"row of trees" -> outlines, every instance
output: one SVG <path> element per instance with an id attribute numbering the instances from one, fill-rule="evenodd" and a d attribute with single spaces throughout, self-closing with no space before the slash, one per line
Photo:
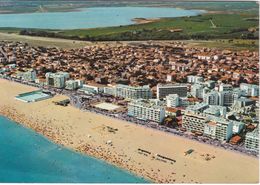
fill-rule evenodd
<path id="1" fill-rule="evenodd" d="M 168 30 L 148 29 L 141 29 L 143 30 L 132 31 L 120 32 L 122 33 L 107 34 L 96 36 L 92 36 L 86 35 L 82 37 L 77 36 L 73 36 L 63 35 L 62 33 L 56 32 L 47 31 L 39 30 L 22 30 L 20 31 L 20 35 L 40 36 L 43 37 L 61 38 L 77 40 L 94 41 L 117 41 L 140 40 L 188 40 L 192 39 L 197 40 L 220 39 L 232 38 L 233 39 L 258 39 L 258 35 L 247 31 L 243 30 L 243 32 L 237 32 L 212 34 L 208 33 L 194 33 L 176 32 L 172 32 Z"/>

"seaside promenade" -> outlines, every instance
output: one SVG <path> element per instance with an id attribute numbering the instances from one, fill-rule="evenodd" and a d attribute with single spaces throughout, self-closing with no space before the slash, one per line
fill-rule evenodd
<path id="1" fill-rule="evenodd" d="M 33 90 L 36 88 L 0 79 L 0 114 L 8 117 L 44 135 L 48 138 L 57 143 L 89 155 L 91 155 L 128 170 L 136 174 L 156 182 L 199 183 L 258 183 L 258 158 L 248 156 L 207 145 L 194 141 L 172 135 L 119 120 L 88 112 L 83 112 L 71 106 L 65 107 L 57 106 L 52 102 L 68 98 L 60 95 L 55 96 L 54 98 L 34 103 L 24 103 L 13 99 L 17 94 Z M 163 155 L 175 160 L 177 162 L 171 163 L 167 161 L 157 160 L 156 154 Z M 137 151 L 140 148 L 151 153 L 146 155 Z M 183 155 L 189 149 L 195 150 L 189 155 Z M 117 129 L 117 132 L 109 132 L 107 127 Z M 212 160 L 204 160 L 208 155 Z M 112 145 L 108 144 L 108 140 L 112 142 Z"/>

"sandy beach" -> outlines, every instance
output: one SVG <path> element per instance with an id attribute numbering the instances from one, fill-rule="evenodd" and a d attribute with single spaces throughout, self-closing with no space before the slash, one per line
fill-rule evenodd
<path id="1" fill-rule="evenodd" d="M 44 135 L 56 143 L 86 154 L 105 160 L 110 163 L 130 171 L 135 174 L 139 175 L 158 183 L 234 183 L 259 183 L 259 176 L 258 159 L 256 158 L 218 148 L 187 139 L 133 124 L 119 120 L 92 113 L 81 111 L 71 106 L 64 107 L 56 105 L 52 102 L 67 98 L 61 95 L 58 95 L 50 99 L 34 103 L 26 103 L 13 99 L 17 94 L 34 90 L 35 88 L 0 79 L 0 114 L 20 123 Z M 177 160 L 172 164 L 168 161 L 164 162 L 152 157 L 156 154 L 159 154 Z M 138 147 L 152 153 L 147 156 L 138 152 Z M 195 151 L 189 155 L 185 156 L 184 152 L 192 148 Z M 107 126 L 118 129 L 115 133 L 109 132 Z M 112 146 L 105 143 L 109 140 L 113 142 Z M 205 159 L 210 157 L 210 161 Z"/>
<path id="2" fill-rule="evenodd" d="M 148 18 L 150 19 L 146 18 L 133 18 L 131 21 L 135 22 L 137 24 L 143 24 L 148 23 L 155 22 L 160 20 L 160 18 Z"/>

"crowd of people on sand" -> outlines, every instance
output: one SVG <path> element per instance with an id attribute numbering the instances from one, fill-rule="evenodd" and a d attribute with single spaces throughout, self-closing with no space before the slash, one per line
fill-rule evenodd
<path id="1" fill-rule="evenodd" d="M 2 106 L 0 109 L 0 114 L 5 116 L 17 122 L 22 124 L 27 127 L 30 128 L 43 135 L 52 141 L 62 146 L 65 146 L 74 149 L 79 152 L 99 158 L 109 162 L 110 163 L 120 167 L 128 170 L 141 176 L 149 179 L 154 182 L 165 183 L 175 182 L 174 176 L 162 177 L 159 170 L 152 169 L 148 170 L 143 167 L 141 162 L 136 162 L 133 158 L 128 156 L 121 149 L 121 154 L 117 153 L 113 150 L 111 150 L 111 146 L 102 146 L 100 145 L 96 146 L 95 143 L 91 145 L 85 141 L 80 140 L 76 143 L 72 142 L 72 138 L 76 136 L 73 133 L 71 128 L 65 128 L 65 126 L 55 126 L 55 124 L 50 124 L 56 120 L 47 120 L 49 119 L 41 120 L 32 116 L 27 116 L 18 112 L 15 108 L 7 106 Z M 70 132 L 66 132 L 65 130 L 70 130 Z"/>
<path id="2" fill-rule="evenodd" d="M 56 120 L 40 120 L 36 118 L 32 119 L 26 119 L 26 116 L 18 113 L 14 108 L 10 107 L 0 107 L 0 114 L 1 114 L 19 123 L 22 123 L 26 126 L 33 129 L 39 133 L 44 135 L 51 140 L 58 144 L 72 148 L 84 153 L 90 155 L 103 159 L 115 165 L 126 169 L 139 175 L 147 178 L 155 182 L 162 183 L 171 183 L 176 182 L 176 173 L 172 171 L 172 175 L 166 177 L 161 174 L 160 169 L 157 170 L 153 169 L 146 169 L 142 167 L 142 163 L 135 162 L 132 158 L 120 157 L 119 154 L 114 152 L 110 149 L 106 149 L 100 146 L 96 148 L 96 147 L 86 144 L 86 141 L 76 139 L 77 143 L 74 143 L 72 138 L 76 135 L 69 128 L 70 132 L 64 132 L 64 129 L 68 129 L 61 126 L 55 126 L 55 124 L 48 124 Z M 174 130 L 176 129 L 167 128 L 163 126 L 155 125 L 147 121 L 143 121 L 132 118 L 121 113 L 117 114 L 110 113 L 99 109 L 91 108 L 86 107 L 84 101 L 82 101 L 82 94 L 78 94 L 77 92 L 73 92 L 64 90 L 50 88 L 49 90 L 54 93 L 61 94 L 69 96 L 72 102 L 72 106 L 74 106 L 84 111 L 95 112 L 93 113 L 109 116 L 114 118 L 131 122 L 144 126 L 172 133 L 178 136 L 182 136 L 186 137 L 190 139 L 195 139 L 201 142 L 198 137 L 196 138 L 190 138 L 191 136 L 185 133 Z M 221 147 L 227 148 L 224 144 L 220 144 Z M 182 178 L 186 183 L 186 176 Z M 41 88 L 34 84 L 26 84 L 31 85 Z M 204 143 L 206 139 L 202 138 Z M 198 183 L 192 180 L 190 182 Z M 177 180 L 179 183 L 180 179 Z"/>
<path id="3" fill-rule="evenodd" d="M 77 143 L 73 143 L 71 138 L 75 135 L 71 132 L 65 132 L 64 130 L 70 127 L 66 128 L 63 126 L 57 126 L 49 123 L 56 120 L 40 120 L 35 117 L 30 117 L 30 119 L 23 114 L 21 114 L 14 108 L 5 106 L 0 108 L 0 114 L 5 116 L 17 122 L 17 123 L 21 123 L 25 126 L 28 127 L 45 136 L 52 141 L 60 145 L 72 148 L 79 152 L 99 158 L 103 159 L 115 165 L 128 170 L 141 176 L 148 178 L 154 182 L 163 183 L 172 183 L 177 180 L 173 176 L 177 174 L 173 171 L 171 176 L 163 177 L 160 173 L 160 169 L 153 169 L 147 170 L 143 167 L 141 162 L 136 162 L 133 158 L 128 156 L 121 150 L 121 153 L 116 153 L 108 147 L 99 145 L 100 146 L 95 146 L 95 144 L 91 145 L 82 140 Z"/>

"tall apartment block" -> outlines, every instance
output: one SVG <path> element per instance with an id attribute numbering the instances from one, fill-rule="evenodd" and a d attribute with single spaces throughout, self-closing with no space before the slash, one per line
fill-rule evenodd
<path id="1" fill-rule="evenodd" d="M 152 98 L 152 92 L 149 86 L 148 85 L 146 86 L 137 87 L 125 85 L 119 84 L 120 85 L 116 85 L 115 92 L 115 96 L 131 99 L 148 99 Z"/>
<path id="2" fill-rule="evenodd" d="M 17 76 L 19 76 L 25 81 L 30 82 L 34 82 L 36 79 L 36 71 L 32 69 L 26 72 L 21 73 Z"/>
<path id="3" fill-rule="evenodd" d="M 246 134 L 245 139 L 245 145 L 246 149 L 251 150 L 257 152 L 259 151 L 259 127 L 258 127 L 252 132 L 250 132 Z"/>
<path id="4" fill-rule="evenodd" d="M 222 141 L 227 141 L 232 137 L 233 131 L 233 122 L 219 117 L 207 115 L 202 113 L 198 113 L 187 111 L 186 111 L 183 117 L 183 124 L 182 126 L 189 131 L 198 132 L 199 132 L 208 137 Z"/>
<path id="5" fill-rule="evenodd" d="M 69 78 L 69 73 L 63 72 L 52 73 L 48 72 L 50 73 L 46 73 L 45 78 L 46 76 L 46 81 L 47 85 L 52 86 L 58 88 L 63 88 L 65 87 L 65 83 Z"/>
<path id="6" fill-rule="evenodd" d="M 157 105 L 153 102 L 146 100 L 133 100 L 132 102 L 128 103 L 128 115 L 134 117 L 138 119 L 145 120 L 149 120 L 154 121 L 159 123 L 162 122 L 165 117 L 165 110 L 163 106 Z"/>
<path id="7" fill-rule="evenodd" d="M 244 91 L 246 96 L 259 96 L 259 86 L 257 85 L 251 84 L 241 83 L 240 85 L 240 89 Z"/>

